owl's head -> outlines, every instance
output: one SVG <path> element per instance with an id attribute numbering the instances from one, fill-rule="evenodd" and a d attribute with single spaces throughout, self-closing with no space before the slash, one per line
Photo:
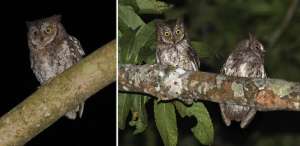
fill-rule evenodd
<path id="1" fill-rule="evenodd" d="M 250 33 L 249 34 L 249 38 L 246 39 L 242 41 L 237 45 L 237 49 L 240 50 L 245 50 L 252 51 L 256 53 L 263 54 L 265 51 L 264 47 L 261 42 L 256 39 L 255 36 Z"/>
<path id="2" fill-rule="evenodd" d="M 255 51 L 261 52 L 265 52 L 265 50 L 262 44 L 262 43 L 259 42 L 255 37 L 255 36 L 250 33 L 249 34 L 249 40 L 248 38 L 249 42 L 249 48 Z"/>
<path id="3" fill-rule="evenodd" d="M 186 34 L 185 31 L 184 24 L 182 19 L 176 19 L 178 20 L 168 21 L 158 21 L 156 26 L 156 30 L 157 38 L 158 43 L 162 43 L 171 45 L 176 44 L 184 39 Z"/>
<path id="4" fill-rule="evenodd" d="M 62 24 L 60 23 L 61 17 L 60 15 L 56 15 L 43 19 L 27 22 L 26 22 L 28 29 L 28 39 L 29 43 L 35 46 L 42 47 L 43 47 L 49 44 L 53 41 L 58 37 L 59 37 L 59 33 L 64 30 Z"/>

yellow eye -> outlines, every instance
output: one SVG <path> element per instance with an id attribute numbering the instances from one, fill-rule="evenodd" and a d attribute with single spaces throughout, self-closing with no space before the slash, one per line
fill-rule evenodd
<path id="1" fill-rule="evenodd" d="M 166 36 L 170 36 L 170 32 L 165 32 L 164 35 Z"/>
<path id="2" fill-rule="evenodd" d="M 178 35 L 182 32 L 178 29 L 175 31 L 176 35 Z"/>
<path id="3" fill-rule="evenodd" d="M 47 33 L 51 33 L 52 31 L 52 27 L 50 26 L 48 26 L 45 31 Z"/>

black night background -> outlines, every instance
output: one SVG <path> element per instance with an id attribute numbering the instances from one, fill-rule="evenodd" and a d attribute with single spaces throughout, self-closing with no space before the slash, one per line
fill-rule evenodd
<path id="1" fill-rule="evenodd" d="M 3 115 L 38 89 L 39 84 L 30 68 L 29 53 L 29 49 L 27 45 L 27 30 L 25 22 L 47 17 L 56 14 L 62 14 L 62 23 L 69 34 L 74 36 L 79 39 L 83 48 L 87 55 L 103 45 L 114 39 L 116 35 L 116 1 L 110 0 L 103 3 L 97 3 L 79 2 L 71 1 L 67 2 L 57 1 L 45 1 L 32 2 L 24 1 L 25 4 L 18 2 L 7 4 L 1 4 L 0 14 L 1 16 L 1 62 L 1 79 L 0 112 L 0 116 Z M 40 134 L 27 143 L 26 146 L 55 145 L 70 145 L 74 146 L 93 145 L 99 145 L 105 143 L 105 145 L 115 145 L 115 131 L 116 108 L 115 104 L 116 98 L 116 85 L 115 83 L 108 86 L 87 100 L 84 112 L 82 119 L 78 119 L 73 121 L 63 117 Z"/>

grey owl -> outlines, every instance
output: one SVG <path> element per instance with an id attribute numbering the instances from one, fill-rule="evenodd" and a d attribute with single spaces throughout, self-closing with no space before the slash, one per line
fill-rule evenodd
<path id="1" fill-rule="evenodd" d="M 231 53 L 223 67 L 220 73 L 230 76 L 244 77 L 267 78 L 264 66 L 264 53 L 265 51 L 263 45 L 250 34 L 249 35 L 249 39 L 244 40 L 239 43 L 234 51 Z M 256 113 L 256 109 L 246 106 L 238 105 L 234 105 L 228 102 L 224 102 L 226 103 L 220 104 L 220 107 L 223 119 L 226 125 L 228 126 L 231 124 L 231 120 L 238 121 L 236 122 L 241 122 L 240 125 L 241 128 L 245 128 L 251 121 L 254 117 Z"/>
<path id="2" fill-rule="evenodd" d="M 158 21 L 156 27 L 157 40 L 156 55 L 156 62 L 159 64 L 164 65 L 168 65 L 181 68 L 186 70 L 197 71 L 199 70 L 200 66 L 200 61 L 195 50 L 192 48 L 185 29 L 182 19 L 176 19 L 178 20 L 166 21 L 167 22 L 162 21 Z M 193 101 L 183 99 L 185 102 L 190 104 Z"/>
<path id="3" fill-rule="evenodd" d="M 27 22 L 28 31 L 27 35 L 28 39 L 28 43 L 30 51 L 30 57 L 31 67 L 36 77 L 40 84 L 44 84 L 50 79 L 54 77 L 78 62 L 82 57 L 85 54 L 81 46 L 79 41 L 74 37 L 68 34 L 64 28 L 60 21 L 62 17 L 59 15 L 55 15 L 47 18 L 29 22 Z M 83 111 L 84 107 L 84 103 L 81 103 L 77 108 L 73 110 L 66 113 L 65 116 L 70 119 L 76 119 L 77 115 L 81 118 Z"/>

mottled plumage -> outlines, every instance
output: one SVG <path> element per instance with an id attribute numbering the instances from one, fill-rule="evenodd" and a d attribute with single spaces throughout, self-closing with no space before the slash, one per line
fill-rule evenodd
<path id="1" fill-rule="evenodd" d="M 84 53 L 79 41 L 74 37 L 68 34 L 65 30 L 63 26 L 60 22 L 60 15 L 54 15 L 54 16 L 30 22 L 27 22 L 28 30 L 28 43 L 30 51 L 30 57 L 31 67 L 36 77 L 40 84 L 44 84 L 50 79 L 54 77 L 78 62 L 82 57 Z M 78 113 L 81 118 L 84 107 L 84 102 L 75 109 L 65 114 L 70 119 L 76 119 Z"/>
<path id="2" fill-rule="evenodd" d="M 156 31 L 157 37 L 156 60 L 158 64 L 164 65 L 168 65 L 181 68 L 187 70 L 197 71 L 200 67 L 200 61 L 194 49 L 192 48 L 186 32 L 185 29 L 183 21 L 180 19 L 175 20 L 177 21 L 171 21 L 167 22 L 159 21 L 157 23 Z M 192 102 L 190 100 L 186 100 L 187 104 Z"/>
<path id="3" fill-rule="evenodd" d="M 264 53 L 265 51 L 262 44 L 257 40 L 250 34 L 248 39 L 241 41 L 237 46 L 235 50 L 231 53 L 223 67 L 220 73 L 230 76 L 245 77 L 266 78 L 266 75 L 264 67 Z M 226 125 L 229 126 L 232 120 L 234 121 L 241 122 L 239 127 L 243 128 L 249 124 L 254 117 L 257 110 L 248 106 L 236 105 L 231 104 L 230 102 L 225 102 L 227 103 L 220 104 L 220 107 L 223 119 Z"/>

